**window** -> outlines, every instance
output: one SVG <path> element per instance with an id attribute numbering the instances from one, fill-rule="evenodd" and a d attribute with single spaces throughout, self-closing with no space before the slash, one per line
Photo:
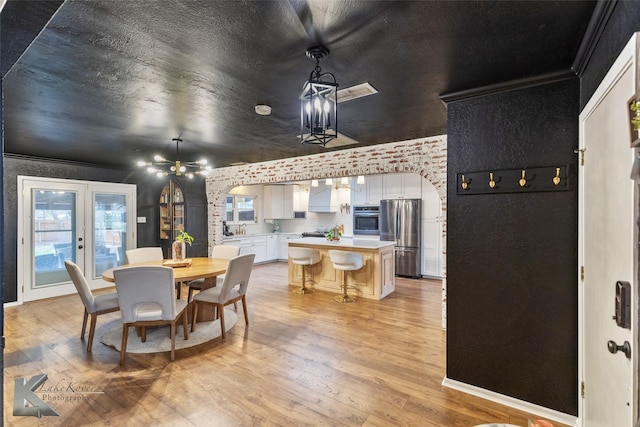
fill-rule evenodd
<path id="1" fill-rule="evenodd" d="M 225 219 L 228 223 L 239 222 L 255 222 L 257 217 L 256 206 L 255 202 L 256 196 L 236 195 L 227 195 L 225 205 Z"/>

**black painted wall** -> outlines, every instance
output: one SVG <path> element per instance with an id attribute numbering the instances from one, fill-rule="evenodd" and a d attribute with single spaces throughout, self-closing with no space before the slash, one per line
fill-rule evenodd
<path id="1" fill-rule="evenodd" d="M 161 190 L 167 179 L 159 179 L 142 171 L 129 171 L 41 159 L 29 159 L 6 156 L 4 160 L 4 196 L 3 200 L 4 224 L 3 244 L 4 292 L 4 302 L 12 302 L 17 300 L 17 208 L 18 204 L 17 183 L 17 175 L 134 184 L 137 188 L 137 217 L 145 216 L 148 222 L 137 225 L 137 247 L 159 246 L 159 202 Z M 187 256 L 208 256 L 207 235 L 207 206 L 204 180 L 200 179 L 195 180 L 179 179 L 185 192 L 186 206 L 186 230 L 196 238 L 194 244 L 187 249 Z"/>
<path id="2" fill-rule="evenodd" d="M 579 82 L 577 78 L 553 84 L 454 102 L 448 104 L 447 344 L 447 378 L 459 381 L 577 416 L 577 315 L 577 213 L 576 156 L 573 151 L 578 145 Z M 514 194 L 457 195 L 455 173 L 465 172 L 570 165 L 570 191 Z"/>

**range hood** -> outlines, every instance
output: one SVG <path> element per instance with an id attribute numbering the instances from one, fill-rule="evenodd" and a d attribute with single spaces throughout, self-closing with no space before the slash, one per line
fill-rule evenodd
<path id="1" fill-rule="evenodd" d="M 323 187 L 310 187 L 308 211 L 310 212 L 323 213 L 335 213 L 338 211 L 337 194 L 336 190 L 332 187 L 325 186 Z"/>

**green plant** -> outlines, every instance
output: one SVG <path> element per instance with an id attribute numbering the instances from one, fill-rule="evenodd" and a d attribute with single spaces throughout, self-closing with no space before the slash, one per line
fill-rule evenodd
<path id="1" fill-rule="evenodd" d="M 342 232 L 341 227 L 335 226 L 327 232 L 325 236 L 329 240 L 338 240 L 342 236 Z"/>
<path id="2" fill-rule="evenodd" d="M 190 235 L 184 230 L 179 230 L 175 240 L 177 240 L 187 244 L 191 245 L 194 240 L 194 237 Z"/>

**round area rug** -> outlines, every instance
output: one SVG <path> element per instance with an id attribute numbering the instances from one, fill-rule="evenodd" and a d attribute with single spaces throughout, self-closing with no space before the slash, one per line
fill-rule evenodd
<path id="1" fill-rule="evenodd" d="M 150 353 L 171 351 L 171 342 L 169 334 L 169 326 L 164 327 L 148 328 L 146 342 L 141 342 L 140 337 L 136 333 L 135 327 L 129 327 L 129 335 L 127 343 L 127 353 Z M 176 350 L 190 347 L 201 344 L 221 336 L 221 329 L 219 320 L 204 322 L 198 322 L 196 326 L 196 331 L 192 333 L 189 328 L 189 340 L 184 340 L 182 323 L 177 324 L 176 330 L 175 345 Z M 120 351 L 122 339 L 122 325 L 121 321 L 117 321 L 114 327 L 113 327 L 101 337 L 101 342 Z M 226 331 L 230 330 L 237 322 L 237 316 L 235 312 L 225 308 L 225 327 Z M 192 325 L 189 322 L 188 327 Z"/>

